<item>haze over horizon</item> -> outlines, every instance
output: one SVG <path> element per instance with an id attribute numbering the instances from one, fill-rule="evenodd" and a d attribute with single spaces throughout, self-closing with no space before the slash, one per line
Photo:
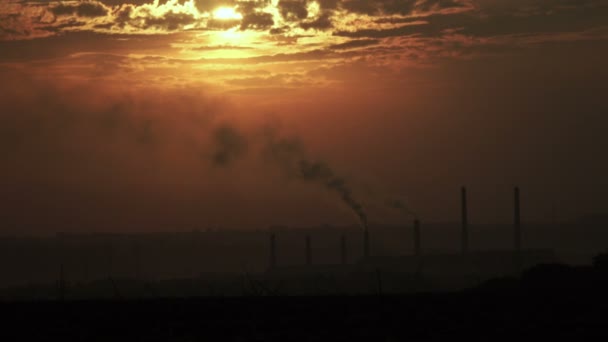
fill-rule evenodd
<path id="1" fill-rule="evenodd" d="M 509 223 L 512 217 L 512 187 L 518 185 L 522 192 L 522 218 L 525 222 L 575 219 L 579 216 L 608 213 L 607 95 L 608 65 L 608 0 L 294 0 L 290 1 L 174 0 L 25 1 L 4 0 L 0 8 L 0 235 L 64 232 L 137 232 L 203 229 L 210 227 L 262 228 L 274 225 L 306 226 L 358 224 L 362 210 L 370 222 L 396 224 L 411 221 L 411 217 L 387 204 L 397 198 L 424 221 L 457 221 L 459 216 L 459 187 L 468 186 L 470 223 Z"/>

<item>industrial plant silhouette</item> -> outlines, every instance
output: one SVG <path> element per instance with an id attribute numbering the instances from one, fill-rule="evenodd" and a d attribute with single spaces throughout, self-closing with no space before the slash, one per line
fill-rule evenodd
<path id="1" fill-rule="evenodd" d="M 479 338 L 532 338 L 540 335 L 579 338 L 588 334 L 604 333 L 599 313 L 608 308 L 608 302 L 601 299 L 608 280 L 608 254 L 596 254 L 590 266 L 569 266 L 561 261 L 565 257 L 551 248 L 528 248 L 526 236 L 537 243 L 543 227 L 522 223 L 519 187 L 513 188 L 513 222 L 508 228 L 513 236 L 510 248 L 485 248 L 470 241 L 483 230 L 473 230 L 469 220 L 467 188 L 461 187 L 461 221 L 453 238 L 445 238 L 444 245 L 459 245 L 457 252 L 430 248 L 431 229 L 453 229 L 455 225 L 426 224 L 416 216 L 407 229 L 363 223 L 363 227 L 298 230 L 275 227 L 263 232 L 196 232 L 177 234 L 117 235 L 80 235 L 58 234 L 55 238 L 30 240 L 3 239 L 4 269 L 0 296 L 5 313 L 11 313 L 2 332 L 7 338 L 38 338 L 61 335 L 72 338 L 126 340 L 186 340 L 210 338 L 232 341 L 372 340 L 377 341 L 433 340 L 465 336 Z M 196 253 L 215 249 L 229 255 L 221 260 Z M 201 273 L 202 261 L 217 268 Z M 399 243 L 406 235 L 411 246 Z M 38 329 L 29 330 L 24 328 L 34 323 Z M 558 232 L 560 227 L 553 227 L 552 233 Z"/>

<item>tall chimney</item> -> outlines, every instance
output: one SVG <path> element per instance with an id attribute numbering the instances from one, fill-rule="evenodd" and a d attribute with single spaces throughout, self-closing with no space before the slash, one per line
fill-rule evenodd
<path id="1" fill-rule="evenodd" d="M 308 265 L 308 266 L 312 265 L 312 261 L 311 246 L 311 239 L 309 235 L 307 235 L 306 238 L 306 265 Z"/>
<path id="2" fill-rule="evenodd" d="M 364 258 L 367 259 L 370 257 L 370 249 L 369 232 L 367 227 L 366 225 L 364 232 L 364 242 L 363 240 L 364 246 Z"/>
<path id="3" fill-rule="evenodd" d="M 276 237 L 274 233 L 271 233 L 270 238 L 270 254 L 269 267 L 271 270 L 275 268 L 276 268 Z"/>
<path id="4" fill-rule="evenodd" d="M 461 189 L 461 216 L 462 224 L 461 239 L 462 247 L 461 245 L 462 254 L 468 254 L 468 242 L 469 237 L 468 226 L 468 215 L 467 200 L 467 196 L 466 187 L 463 186 Z"/>
<path id="5" fill-rule="evenodd" d="M 59 295 L 58 297 L 61 302 L 65 299 L 66 289 L 66 284 L 64 270 L 64 266 L 62 262 L 60 265 L 59 283 L 58 281 Z"/>
<path id="6" fill-rule="evenodd" d="M 420 256 L 421 254 L 421 237 L 420 222 L 417 218 L 414 221 L 413 231 L 414 237 L 414 252 L 415 256 Z"/>
<path id="7" fill-rule="evenodd" d="M 347 249 L 346 243 L 346 239 L 345 235 L 342 235 L 340 240 L 341 252 L 341 263 L 342 265 L 346 265 L 347 263 L 347 252 L 346 247 Z"/>
<path id="8" fill-rule="evenodd" d="M 521 250 L 521 232 L 520 209 L 520 194 L 519 187 L 515 187 L 514 190 L 514 247 L 515 251 L 519 253 Z"/>

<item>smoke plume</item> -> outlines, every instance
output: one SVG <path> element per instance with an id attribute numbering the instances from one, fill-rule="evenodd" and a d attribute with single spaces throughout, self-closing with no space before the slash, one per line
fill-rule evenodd
<path id="1" fill-rule="evenodd" d="M 407 215 L 411 215 L 414 219 L 418 219 L 418 215 L 409 208 L 401 199 L 392 198 L 386 200 L 386 204 L 389 208 L 399 210 L 406 214 Z"/>
<path id="2" fill-rule="evenodd" d="M 232 163 L 237 159 L 243 156 L 247 153 L 248 143 L 247 138 L 234 127 L 227 124 L 223 124 L 215 129 L 213 135 L 215 146 L 215 150 L 212 157 L 213 163 L 220 166 L 226 166 Z"/>
<path id="3" fill-rule="evenodd" d="M 281 130 L 259 131 L 268 125 L 267 117 L 245 121 L 228 101 L 210 96 L 197 87 L 167 88 L 144 86 L 134 89 L 102 83 L 80 81 L 37 79 L 25 74 L 9 73 L 0 71 L 13 83 L 0 85 L 0 92 L 6 95 L 0 99 L 0 149 L 3 166 L 0 170 L 0 183 L 6 191 L 0 196 L 0 214 L 10 226 L 53 231 L 101 230 L 160 230 L 172 224 L 181 229 L 192 229 L 209 224 L 242 224 L 233 214 L 235 201 L 249 205 L 242 208 L 243 216 L 265 215 L 256 206 L 256 194 L 263 192 L 270 197 L 279 195 L 280 191 L 268 177 L 268 167 L 284 172 L 288 178 L 321 187 L 334 194 L 355 213 L 363 225 L 367 226 L 367 217 L 362 205 L 354 196 L 351 185 L 327 163 L 311 158 L 300 140 Z M 274 214 L 271 219 L 284 220 L 289 218 Z M 258 225 L 267 223 L 269 218 L 260 218 Z M 238 163 L 239 167 L 227 168 Z"/>
<path id="4" fill-rule="evenodd" d="M 355 213 L 361 222 L 364 228 L 367 228 L 368 221 L 367 216 L 361 204 L 354 196 L 350 187 L 344 178 L 337 175 L 327 162 L 320 161 L 313 161 L 308 157 L 305 149 L 300 139 L 292 138 L 278 137 L 275 130 L 271 130 L 267 132 L 264 153 L 269 160 L 276 163 L 291 177 L 307 182 L 317 184 L 338 195 L 343 202 Z"/>

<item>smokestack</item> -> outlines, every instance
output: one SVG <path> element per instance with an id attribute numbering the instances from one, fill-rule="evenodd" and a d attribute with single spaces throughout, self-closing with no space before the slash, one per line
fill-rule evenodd
<path id="1" fill-rule="evenodd" d="M 420 222 L 417 218 L 414 221 L 413 231 L 414 237 L 414 252 L 415 256 L 420 256 L 421 254 L 421 237 Z"/>
<path id="2" fill-rule="evenodd" d="M 269 267 L 271 270 L 276 268 L 276 237 L 274 233 L 273 232 L 270 236 L 270 252 Z"/>
<path id="3" fill-rule="evenodd" d="M 346 237 L 343 235 L 342 234 L 340 242 L 341 250 L 341 264 L 346 266 L 347 262 Z"/>
<path id="4" fill-rule="evenodd" d="M 310 266 L 311 265 L 312 265 L 311 245 L 311 240 L 310 236 L 307 235 L 306 238 L 306 265 Z"/>
<path id="5" fill-rule="evenodd" d="M 58 297 L 60 301 L 64 301 L 65 297 L 66 289 L 66 284 L 64 272 L 64 266 L 62 262 L 60 265 L 59 284 L 58 282 L 59 291 L 59 295 Z"/>
<path id="6" fill-rule="evenodd" d="M 515 187 L 514 190 L 514 249 L 518 254 L 521 250 L 521 232 L 520 209 L 520 194 L 519 187 Z"/>
<path id="7" fill-rule="evenodd" d="M 367 226 L 365 226 L 364 231 L 364 239 L 363 244 L 364 242 L 364 258 L 367 259 L 370 257 L 370 249 L 369 232 Z"/>
<path id="8" fill-rule="evenodd" d="M 468 240 L 469 236 L 468 229 L 468 217 L 467 198 L 466 187 L 463 186 L 461 189 L 461 212 L 462 226 L 461 239 L 462 247 L 461 245 L 462 250 L 462 254 L 468 254 Z"/>

